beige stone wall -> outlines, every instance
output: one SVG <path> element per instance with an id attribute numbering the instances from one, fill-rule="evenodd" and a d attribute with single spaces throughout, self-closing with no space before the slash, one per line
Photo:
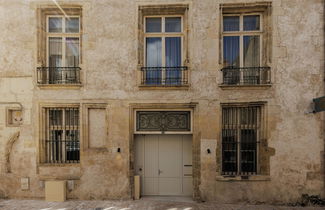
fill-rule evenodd
<path id="1" fill-rule="evenodd" d="M 58 1 L 63 5 L 77 5 L 82 7 L 82 60 L 83 86 L 79 89 L 40 89 L 36 83 L 36 68 L 42 64 L 37 61 L 37 9 L 41 7 L 52 6 L 54 1 L 46 0 L 0 0 L 0 136 L 0 196 L 17 197 L 44 197 L 44 180 L 53 179 L 75 180 L 74 189 L 68 191 L 68 198 L 89 199 L 128 199 L 132 197 L 133 139 L 131 118 L 132 104 L 168 104 L 184 104 L 195 103 L 194 113 L 193 154 L 195 198 L 205 200 L 216 200 L 224 202 L 254 201 L 269 202 L 284 202 L 295 201 L 303 193 L 324 195 L 324 117 L 322 113 L 310 114 L 312 99 L 324 95 L 324 0 L 272 0 L 272 60 L 271 64 L 272 86 L 268 88 L 244 88 L 222 89 L 218 86 L 222 81 L 221 67 L 219 63 L 220 3 L 249 3 L 257 0 L 95 0 L 74 0 Z M 156 4 L 188 4 L 189 48 L 190 89 L 186 90 L 139 90 L 137 78 L 138 59 L 138 6 Z M 252 101 L 267 101 L 267 142 L 274 155 L 270 157 L 270 173 L 253 181 L 229 181 L 219 177 L 220 160 L 217 155 L 220 150 L 220 103 L 231 102 L 249 102 Z M 39 126 L 40 106 L 45 103 L 79 103 L 82 113 L 84 104 L 107 103 L 107 150 L 82 149 L 80 165 L 43 166 L 39 161 Z M 20 102 L 23 106 L 23 124 L 19 127 L 6 127 L 6 107 L 18 107 L 14 104 L 2 104 L 2 102 Z M 13 143 L 10 157 L 11 173 L 6 172 L 5 149 L 10 137 L 17 131 L 21 132 L 19 138 Z M 24 177 L 30 177 L 30 190 L 21 190 L 20 180 Z M 204 152 L 206 147 L 214 147 L 213 156 L 207 156 Z M 121 148 L 121 153 L 117 153 L 117 148 Z"/>

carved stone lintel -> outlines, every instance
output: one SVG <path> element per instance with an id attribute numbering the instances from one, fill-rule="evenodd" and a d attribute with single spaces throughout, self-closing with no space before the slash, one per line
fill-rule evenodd
<path id="1" fill-rule="evenodd" d="M 190 131 L 191 129 L 191 123 L 190 112 L 188 111 L 138 111 L 137 114 L 137 131 L 163 131 L 161 132 L 168 131 Z"/>
<path id="2" fill-rule="evenodd" d="M 18 139 L 20 135 L 20 131 L 18 131 L 12 135 L 9 139 L 6 145 L 5 151 L 4 156 L 5 154 L 5 172 L 7 173 L 11 173 L 11 167 L 10 160 L 10 156 L 13 145 L 17 139 Z"/>

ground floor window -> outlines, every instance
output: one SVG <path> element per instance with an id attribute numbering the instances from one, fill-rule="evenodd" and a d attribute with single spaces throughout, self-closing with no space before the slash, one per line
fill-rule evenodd
<path id="1" fill-rule="evenodd" d="M 44 108 L 43 113 L 43 121 L 44 125 L 43 134 L 43 141 L 45 161 L 47 163 L 75 163 L 79 162 L 80 156 L 80 140 L 79 117 L 79 107 L 56 107 L 54 108 Z"/>
<path id="2" fill-rule="evenodd" d="M 249 175 L 257 173 L 258 155 L 259 142 L 261 130 L 261 119 L 262 105 L 228 105 L 222 107 L 222 175 Z"/>

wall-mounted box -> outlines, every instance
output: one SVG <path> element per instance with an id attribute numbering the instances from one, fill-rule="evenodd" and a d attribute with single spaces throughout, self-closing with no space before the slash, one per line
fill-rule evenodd
<path id="1" fill-rule="evenodd" d="M 59 181 L 45 181 L 45 200 L 47 201 L 51 201 L 64 202 L 66 199 L 66 181 L 61 181 L 61 180 Z"/>

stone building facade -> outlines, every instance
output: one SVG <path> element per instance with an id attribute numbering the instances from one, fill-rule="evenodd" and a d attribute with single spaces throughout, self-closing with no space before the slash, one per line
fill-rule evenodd
<path id="1" fill-rule="evenodd" d="M 228 202 L 294 202 L 304 193 L 324 196 L 324 117 L 322 113 L 312 113 L 312 98 L 324 96 L 324 0 L 95 0 L 66 0 L 62 1 L 40 0 L 0 0 L 0 171 L 0 197 L 19 198 L 44 198 L 45 182 L 52 180 L 67 180 L 67 197 L 77 199 L 131 199 L 134 194 L 134 175 L 141 175 L 142 195 L 190 195 L 196 200 Z"/>

